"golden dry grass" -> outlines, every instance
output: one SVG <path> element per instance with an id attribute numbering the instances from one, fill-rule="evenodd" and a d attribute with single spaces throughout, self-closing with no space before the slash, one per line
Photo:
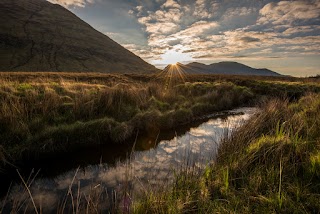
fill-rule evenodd
<path id="1" fill-rule="evenodd" d="M 319 129 L 320 125 L 320 95 L 310 94 L 294 103 L 277 99 L 266 103 L 261 107 L 261 111 L 235 132 L 221 144 L 215 164 L 207 167 L 202 171 L 197 171 L 191 166 L 178 174 L 174 183 L 168 187 L 157 192 L 145 192 L 144 196 L 137 201 L 132 208 L 134 213 L 232 213 L 318 213 L 320 197 L 320 167 L 319 159 L 320 139 Z"/>
<path id="2" fill-rule="evenodd" d="M 258 77 L 207 75 L 187 75 L 182 79 L 177 77 L 168 88 L 165 84 L 169 81 L 166 76 L 156 75 L 124 74 L 81 73 L 11 72 L 0 72 L 0 142 L 6 156 L 1 159 L 22 159 L 24 154 L 58 152 L 59 148 L 67 148 L 83 144 L 123 142 L 133 136 L 136 131 L 144 132 L 160 129 L 169 129 L 189 122 L 209 113 L 257 103 L 271 97 L 286 97 L 291 100 L 296 100 L 308 91 L 315 92 L 320 91 L 320 87 L 316 79 L 303 79 L 288 77 Z"/>

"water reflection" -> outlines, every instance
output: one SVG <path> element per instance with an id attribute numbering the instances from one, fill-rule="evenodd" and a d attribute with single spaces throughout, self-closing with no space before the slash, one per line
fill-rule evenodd
<path id="1" fill-rule="evenodd" d="M 120 191 L 124 187 L 132 192 L 137 192 L 142 188 L 149 186 L 160 185 L 173 179 L 173 169 L 180 166 L 187 161 L 191 164 L 201 167 L 206 165 L 210 161 L 214 159 L 219 143 L 223 137 L 231 133 L 237 127 L 251 116 L 257 110 L 253 108 L 243 108 L 232 111 L 231 113 L 238 113 L 243 112 L 243 114 L 229 116 L 225 118 L 215 118 L 203 123 L 197 127 L 191 128 L 182 135 L 176 134 L 175 138 L 168 140 L 161 140 L 155 143 L 154 140 L 141 140 L 137 142 L 136 147 L 137 151 L 133 152 L 130 159 L 125 159 L 115 164 L 105 163 L 102 159 L 100 164 L 95 164 L 76 169 L 70 170 L 55 177 L 51 178 L 37 178 L 32 184 L 30 188 L 35 203 L 41 206 L 44 212 L 49 212 L 58 204 L 63 205 L 63 198 L 71 187 L 77 194 L 77 189 L 81 186 L 81 195 L 83 200 L 91 197 L 92 192 L 98 189 L 102 190 L 108 193 Z M 22 194 L 24 188 L 18 185 L 14 185 L 9 196 L 10 206 L 13 206 L 15 200 L 22 201 L 30 196 L 26 193 Z M 156 138 L 163 139 L 167 137 L 159 137 L 157 134 Z M 152 148 L 147 151 L 141 151 L 147 148 Z M 104 157 L 102 158 L 107 160 L 111 157 Z M 112 197 L 105 201 L 111 201 Z M 109 203 L 105 203 L 106 209 Z"/>

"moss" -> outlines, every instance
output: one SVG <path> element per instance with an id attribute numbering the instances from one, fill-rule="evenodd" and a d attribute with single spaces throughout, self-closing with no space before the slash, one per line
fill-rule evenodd
<path id="1" fill-rule="evenodd" d="M 27 83 L 21 83 L 17 86 L 17 90 L 22 91 L 31 90 L 35 88 L 31 85 L 32 84 Z"/>
<path id="2" fill-rule="evenodd" d="M 42 144 L 42 142 L 50 142 L 50 148 L 46 147 L 46 149 L 51 150 L 56 150 L 56 148 L 64 147 L 71 143 L 72 145 L 75 141 L 77 144 L 88 143 L 101 143 L 106 142 L 110 139 L 110 135 L 113 129 L 117 128 L 116 131 L 122 128 L 117 122 L 112 119 L 108 118 L 104 118 L 85 122 L 78 121 L 72 124 L 60 125 L 56 127 L 48 127 L 43 131 L 31 137 L 27 140 L 27 144 L 28 144 L 35 148 Z M 122 137 L 125 138 L 128 131 L 126 131 Z"/>
<path id="3" fill-rule="evenodd" d="M 289 140 L 285 137 L 287 136 L 264 136 L 264 135 L 253 142 L 252 141 L 247 149 L 247 152 L 250 153 L 250 152 L 254 153 L 258 151 L 263 147 L 268 146 L 275 146 L 279 145 L 283 143 L 287 143 L 288 141 Z"/>
<path id="4" fill-rule="evenodd" d="M 192 111 L 190 109 L 186 109 L 182 108 L 178 110 L 173 113 L 173 116 L 172 114 L 174 124 L 183 124 L 191 121 L 193 116 Z"/>
<path id="5" fill-rule="evenodd" d="M 211 104 L 198 103 L 196 104 L 191 107 L 191 112 L 192 110 L 193 115 L 198 116 L 202 116 L 200 115 L 206 114 L 213 111 L 215 107 Z"/>
<path id="6" fill-rule="evenodd" d="M 110 137 L 112 141 L 116 142 L 116 143 L 125 141 L 127 139 L 132 136 L 133 132 L 133 128 L 132 126 L 128 124 L 123 122 L 123 123 L 118 124 L 117 126 L 111 129 Z"/>
<path id="7" fill-rule="evenodd" d="M 174 121 L 175 123 L 174 119 L 173 114 L 174 116 L 174 111 L 170 111 L 163 113 L 159 118 L 159 127 L 162 129 L 169 129 L 173 127 L 174 125 Z"/>
<path id="8" fill-rule="evenodd" d="M 157 129 L 159 128 L 159 124 L 158 122 L 161 115 L 161 112 L 157 110 L 150 110 L 152 111 L 148 111 L 140 113 L 139 113 L 133 117 L 130 121 L 130 122 L 134 128 L 144 131 L 145 131 L 149 129 L 154 130 L 152 129 Z"/>
<path id="9" fill-rule="evenodd" d="M 168 103 L 164 102 L 162 102 L 157 99 L 153 96 L 148 100 L 147 104 L 148 108 L 155 109 L 162 111 L 162 112 L 165 111 L 169 110 L 170 106 Z"/>

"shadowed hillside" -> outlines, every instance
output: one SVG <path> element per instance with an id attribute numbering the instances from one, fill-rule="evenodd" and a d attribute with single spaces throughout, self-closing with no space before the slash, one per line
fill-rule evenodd
<path id="1" fill-rule="evenodd" d="M 0 71 L 75 71 L 80 72 L 84 71 L 107 72 L 151 72 L 156 70 L 154 66 L 150 65 L 103 34 L 97 31 L 62 6 L 50 3 L 44 0 L 0 0 L 0 17 L 1 21 L 0 30 Z"/>

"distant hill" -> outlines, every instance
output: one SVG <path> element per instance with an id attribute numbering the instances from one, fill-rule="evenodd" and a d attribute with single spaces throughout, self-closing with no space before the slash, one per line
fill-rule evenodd
<path id="1" fill-rule="evenodd" d="M 74 71 L 81 72 L 85 71 L 104 72 L 149 72 L 156 71 L 157 69 L 106 36 L 93 28 L 68 10 L 59 5 L 50 3 L 44 0 L 0 0 L 0 71 Z"/>
<path id="2" fill-rule="evenodd" d="M 194 62 L 184 65 L 180 63 L 177 63 L 177 66 L 181 68 L 185 73 L 194 74 L 214 74 L 235 75 L 248 75 L 267 76 L 281 76 L 280 74 L 275 72 L 268 69 L 257 69 L 235 62 L 223 62 L 215 63 L 208 65 L 196 62 Z"/>

